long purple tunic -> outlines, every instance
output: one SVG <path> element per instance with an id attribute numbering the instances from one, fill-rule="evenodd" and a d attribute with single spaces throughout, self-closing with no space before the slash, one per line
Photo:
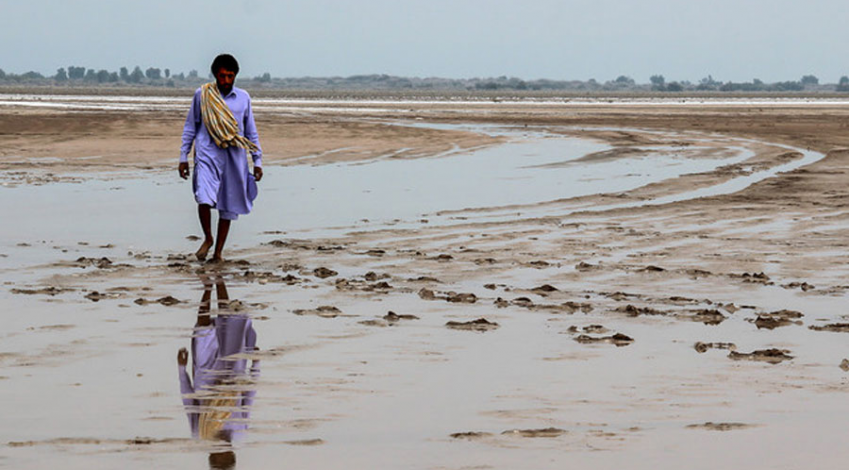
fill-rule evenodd
<path id="1" fill-rule="evenodd" d="M 216 208 L 223 219 L 236 220 L 239 214 L 248 214 L 252 208 L 252 202 L 256 195 L 256 184 L 249 170 L 245 149 L 234 146 L 223 149 L 218 147 L 209 134 L 203 122 L 201 112 L 201 88 L 195 93 L 183 130 L 180 162 L 187 162 L 193 143 L 195 148 L 194 168 L 192 181 L 195 199 L 198 204 L 206 204 Z M 251 106 L 251 99 L 247 92 L 234 86 L 229 94 L 223 97 L 239 125 L 240 133 L 261 149 L 252 155 L 254 166 L 261 166 L 262 152 Z"/>
<path id="2" fill-rule="evenodd" d="M 202 410 L 196 395 L 208 390 L 213 390 L 224 384 L 239 382 L 241 378 L 247 378 L 249 383 L 259 376 L 259 361 L 253 359 L 250 370 L 247 370 L 247 359 L 231 356 L 255 351 L 257 337 L 250 318 L 245 315 L 229 314 L 216 316 L 211 326 L 195 328 L 192 342 L 193 372 L 194 384 L 190 378 L 185 366 L 179 365 L 178 369 L 183 403 L 186 408 L 192 435 L 197 438 L 199 431 L 199 414 Z M 230 441 L 238 439 L 247 428 L 250 411 L 256 392 L 255 390 L 244 390 L 235 404 L 233 413 L 222 428 Z"/>

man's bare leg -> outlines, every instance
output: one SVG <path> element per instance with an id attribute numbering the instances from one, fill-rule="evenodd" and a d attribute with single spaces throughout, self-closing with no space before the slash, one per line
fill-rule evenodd
<path id="1" fill-rule="evenodd" d="M 215 251 L 211 260 L 213 262 L 221 261 L 223 249 L 229 232 L 231 221 L 226 219 L 222 219 L 220 218 L 218 223 L 217 236 L 215 243 Z"/>
<path id="2" fill-rule="evenodd" d="M 219 310 L 225 310 L 229 309 L 230 301 L 226 286 L 222 277 L 218 276 L 215 281 L 216 289 L 216 293 L 218 301 L 218 306 Z"/>
<path id="3" fill-rule="evenodd" d="M 204 235 L 204 240 L 196 253 L 197 260 L 203 261 L 206 257 L 210 248 L 211 248 L 214 242 L 212 235 L 211 224 L 211 207 L 206 204 L 198 204 L 198 213 L 199 219 Z"/>

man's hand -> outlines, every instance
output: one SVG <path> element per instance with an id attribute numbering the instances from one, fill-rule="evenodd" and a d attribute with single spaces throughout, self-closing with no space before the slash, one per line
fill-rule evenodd
<path id="1" fill-rule="evenodd" d="M 188 178 L 189 174 L 189 166 L 188 162 L 180 162 L 178 167 L 178 171 L 180 176 L 184 180 Z"/>
<path id="2" fill-rule="evenodd" d="M 258 183 L 262 178 L 263 174 L 262 168 L 257 166 L 254 166 L 254 170 L 253 171 L 255 179 Z"/>
<path id="3" fill-rule="evenodd" d="M 188 352 L 186 348 L 181 348 L 178 352 L 177 359 L 178 365 L 181 366 L 186 366 L 188 361 Z"/>

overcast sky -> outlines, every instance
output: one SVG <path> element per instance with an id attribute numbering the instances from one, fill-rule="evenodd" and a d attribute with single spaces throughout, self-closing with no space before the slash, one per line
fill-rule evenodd
<path id="1" fill-rule="evenodd" d="M 406 76 L 433 76 L 462 78 L 500 76 L 607 81 L 623 74 L 645 83 L 652 74 L 663 74 L 667 79 L 696 81 L 710 74 L 717 80 L 749 81 L 756 78 L 769 82 L 799 79 L 804 74 L 815 74 L 823 82 L 835 82 L 843 75 L 849 75 L 849 0 L 410 0 L 0 0 L 0 69 L 18 74 L 31 70 L 52 76 L 57 68 L 72 65 L 115 71 L 122 66 L 169 68 L 175 73 L 196 69 L 204 75 L 214 55 L 223 51 L 234 53 L 242 65 L 242 75 L 319 76 L 383 73 Z"/>

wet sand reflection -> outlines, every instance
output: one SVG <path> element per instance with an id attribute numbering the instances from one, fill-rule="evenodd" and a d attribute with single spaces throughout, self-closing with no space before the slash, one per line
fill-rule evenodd
<path id="1" fill-rule="evenodd" d="M 182 398 L 193 438 L 214 442 L 221 449 L 209 455 L 210 468 L 234 468 L 236 458 L 232 445 L 242 437 L 248 428 L 251 408 L 256 393 L 255 382 L 259 375 L 259 360 L 248 356 L 258 350 L 256 344 L 257 336 L 250 318 L 246 315 L 232 310 L 229 296 L 223 277 L 217 276 L 213 279 L 201 274 L 200 279 L 204 286 L 191 342 L 192 371 L 191 379 L 187 370 L 189 353 L 185 347 L 179 350 L 177 360 Z M 217 311 L 211 309 L 213 288 L 216 294 Z"/>

